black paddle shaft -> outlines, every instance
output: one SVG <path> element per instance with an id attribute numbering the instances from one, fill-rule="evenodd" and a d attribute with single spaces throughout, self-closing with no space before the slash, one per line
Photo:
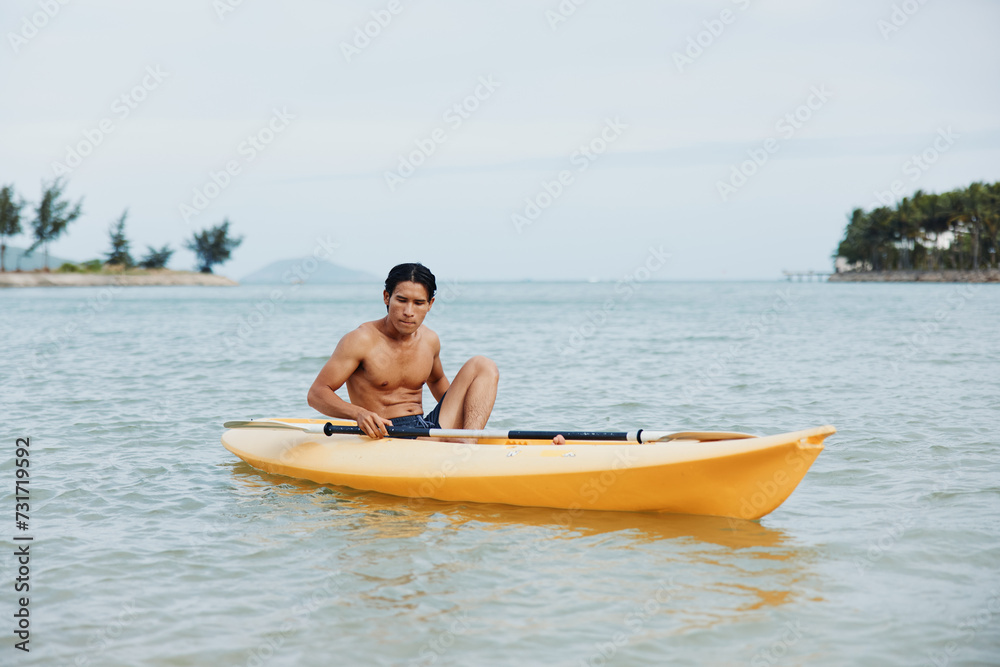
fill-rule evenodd
<path id="1" fill-rule="evenodd" d="M 507 438 L 512 439 L 543 440 L 550 440 L 558 435 L 562 435 L 565 439 L 578 440 L 621 441 L 627 441 L 628 437 L 628 432 L 573 431 L 538 431 L 521 430 L 517 431 L 509 431 Z"/>

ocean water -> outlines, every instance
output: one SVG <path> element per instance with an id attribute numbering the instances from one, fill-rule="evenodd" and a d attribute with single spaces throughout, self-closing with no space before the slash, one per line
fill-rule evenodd
<path id="1" fill-rule="evenodd" d="M 500 391 L 491 426 L 623 429 L 643 427 L 776 433 L 832 423 L 838 430 L 792 497 L 761 522 L 656 514 L 585 512 L 568 520 L 562 511 L 464 503 L 423 502 L 308 483 L 258 472 L 226 451 L 219 442 L 223 420 L 315 414 L 304 402 L 307 388 L 343 333 L 383 314 L 379 285 L 210 288 L 59 288 L 0 290 L 0 425 L 4 555 L 0 560 L 0 664 L 7 665 L 686 665 L 975 665 L 1000 663 L 1000 285 L 726 283 L 466 284 L 447 283 L 427 322 L 442 336 L 444 368 L 451 378 L 467 357 L 484 353 L 501 367 Z M 15 536 L 30 536 L 30 653 L 14 649 L 17 610 Z M 15 438 L 30 438 L 30 528 L 15 528 Z"/>

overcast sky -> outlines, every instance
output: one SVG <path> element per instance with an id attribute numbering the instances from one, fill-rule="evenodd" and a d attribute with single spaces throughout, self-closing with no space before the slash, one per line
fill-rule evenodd
<path id="1" fill-rule="evenodd" d="M 397 262 L 422 261 L 442 277 L 460 279 L 617 279 L 647 262 L 651 249 L 671 254 L 656 279 L 774 279 L 785 269 L 827 270 L 851 208 L 872 206 L 877 192 L 951 189 L 977 180 L 1000 181 L 1000 4 L 992 0 L 857 0 L 583 1 L 379 1 L 359 2 L 200 0 L 146 3 L 117 0 L 5 0 L 0 7 L 0 184 L 12 183 L 27 200 L 37 200 L 42 182 L 65 170 L 72 198 L 84 197 L 84 214 L 50 252 L 83 261 L 108 250 L 107 225 L 129 208 L 127 231 L 138 255 L 149 245 L 179 247 L 191 233 L 229 218 L 245 242 L 218 272 L 238 278 L 272 261 L 309 255 L 327 236 L 338 244 L 333 261 L 380 275 Z M 171 268 L 191 269 L 195 258 L 186 250 L 176 252 Z"/>

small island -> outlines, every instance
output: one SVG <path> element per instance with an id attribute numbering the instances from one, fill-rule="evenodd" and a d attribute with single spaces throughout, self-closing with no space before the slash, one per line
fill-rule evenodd
<path id="1" fill-rule="evenodd" d="M 1000 282 L 1000 270 L 993 269 L 974 271 L 942 270 L 938 271 L 920 270 L 907 271 L 901 270 L 879 271 L 850 271 L 831 274 L 828 279 L 829 282 L 925 282 L 948 283 L 987 283 Z"/>
<path id="2" fill-rule="evenodd" d="M 17 271 L 0 273 L 0 287 L 78 287 L 115 285 L 120 286 L 176 286 L 181 285 L 214 286 L 234 286 L 239 284 L 224 276 L 208 273 L 181 271 L 166 269 L 132 269 L 125 271 L 104 270 L 92 272 L 79 272 Z"/>
<path id="3" fill-rule="evenodd" d="M 21 210 L 29 203 L 16 194 L 12 185 L 0 187 L 0 287 L 135 286 L 236 286 L 238 282 L 212 273 L 212 266 L 230 260 L 232 251 L 242 243 L 243 237 L 230 235 L 228 217 L 217 226 L 195 233 L 183 244 L 197 256 L 197 271 L 178 271 L 165 268 L 174 251 L 168 245 L 158 248 L 147 246 L 147 254 L 137 261 L 133 258 L 125 231 L 128 209 L 108 228 L 110 247 L 104 258 L 78 263 L 62 260 L 57 271 L 50 271 L 49 243 L 62 235 L 70 224 L 82 215 L 82 199 L 74 204 L 64 197 L 65 182 L 57 178 L 53 183 L 43 184 L 43 193 L 34 208 L 34 216 L 29 222 L 34 241 L 28 249 L 8 248 L 6 239 L 24 233 Z M 44 262 L 30 270 L 21 270 L 21 263 L 40 247 L 44 248 Z M 7 271 L 8 249 L 14 256 L 16 270 Z"/>
<path id="4" fill-rule="evenodd" d="M 836 273 L 829 277 L 830 282 L 1000 282 L 1000 183 L 975 182 L 967 187 L 940 194 L 917 191 L 910 197 L 904 197 L 893 206 L 883 205 L 868 211 L 858 208 L 850 214 L 844 237 L 834 255 Z M 884 204 L 902 192 L 896 183 L 892 191 L 879 194 L 879 201 Z"/>

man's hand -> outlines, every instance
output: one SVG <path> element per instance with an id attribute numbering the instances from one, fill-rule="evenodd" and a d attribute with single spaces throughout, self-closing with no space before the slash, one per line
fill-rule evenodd
<path id="1" fill-rule="evenodd" d="M 391 420 L 386 419 L 371 411 L 360 409 L 356 418 L 357 426 L 371 438 L 378 439 L 384 436 L 388 436 L 387 426 L 390 427 L 393 425 Z"/>

